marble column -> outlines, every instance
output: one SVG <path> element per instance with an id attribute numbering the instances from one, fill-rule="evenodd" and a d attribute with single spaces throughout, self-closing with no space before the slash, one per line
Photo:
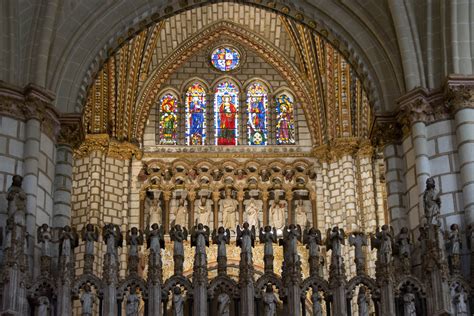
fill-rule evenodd
<path id="1" fill-rule="evenodd" d="M 450 78 L 448 81 L 448 102 L 454 114 L 454 121 L 455 125 L 456 139 L 459 162 L 461 185 L 463 196 L 463 207 L 465 214 L 466 224 L 474 223 L 474 162 L 473 158 L 474 148 L 474 79 L 458 78 Z"/>
<path id="2" fill-rule="evenodd" d="M 237 198 L 239 205 L 238 204 L 239 212 L 239 217 L 238 224 L 241 225 L 243 224 L 244 220 L 244 208 L 243 204 L 244 196 L 244 191 L 240 190 L 237 194 Z"/>
<path id="3" fill-rule="evenodd" d="M 71 211 L 71 201 L 72 179 L 72 156 L 73 154 L 71 146 L 64 144 L 58 144 L 57 147 L 54 188 L 54 195 L 53 216 L 52 227 L 63 227 L 70 223 Z"/>
<path id="4" fill-rule="evenodd" d="M 310 196 L 312 211 L 311 209 L 312 217 L 312 227 L 317 228 L 318 223 L 317 204 L 317 194 L 315 190 L 310 190 Z"/>

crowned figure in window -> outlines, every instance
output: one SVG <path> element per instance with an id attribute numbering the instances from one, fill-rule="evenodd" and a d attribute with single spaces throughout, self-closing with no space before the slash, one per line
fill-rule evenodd
<path id="1" fill-rule="evenodd" d="M 232 101 L 232 97 L 228 94 L 224 94 L 222 97 L 222 102 L 219 107 L 219 124 L 218 145 L 236 145 L 236 119 L 237 109 L 236 105 Z"/>

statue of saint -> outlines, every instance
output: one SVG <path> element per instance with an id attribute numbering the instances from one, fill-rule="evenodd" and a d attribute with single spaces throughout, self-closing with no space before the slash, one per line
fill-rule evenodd
<path id="1" fill-rule="evenodd" d="M 230 243 L 230 230 L 227 228 L 226 230 L 223 226 L 219 227 L 217 231 L 213 229 L 212 235 L 212 239 L 213 243 L 218 245 L 218 257 L 226 257 L 226 245 Z"/>
<path id="2" fill-rule="evenodd" d="M 308 209 L 307 205 L 305 205 L 305 201 L 304 200 L 300 198 L 297 202 L 295 210 L 295 220 L 296 224 L 301 226 L 302 227 L 306 227 L 308 223 L 307 215 Z"/>
<path id="3" fill-rule="evenodd" d="M 459 230 L 459 226 L 456 224 L 452 224 L 450 227 L 450 231 L 447 237 L 448 241 L 448 246 L 450 258 L 451 260 L 451 264 L 454 270 L 458 271 L 460 268 L 460 262 L 461 250 L 462 246 L 460 233 Z"/>
<path id="4" fill-rule="evenodd" d="M 258 231 L 259 225 L 259 215 L 262 211 L 263 203 L 264 202 L 260 200 L 256 200 L 254 199 L 256 198 L 252 197 L 250 199 L 245 201 L 244 203 L 245 207 L 245 215 L 244 220 L 249 223 L 250 227 L 254 226 Z"/>
<path id="5" fill-rule="evenodd" d="M 38 311 L 37 316 L 49 316 L 50 302 L 48 298 L 49 297 L 44 296 L 40 296 L 38 299 Z"/>
<path id="6" fill-rule="evenodd" d="M 342 252 L 342 246 L 345 242 L 345 234 L 343 229 L 338 228 L 338 226 L 336 226 L 331 229 L 328 229 L 327 232 L 326 246 L 327 250 L 332 250 L 331 257 L 331 264 L 335 267 L 337 274 L 342 274 L 343 263 Z"/>
<path id="7" fill-rule="evenodd" d="M 130 292 L 127 298 L 126 307 L 126 316 L 138 316 L 139 314 L 140 297 L 137 293 L 137 289 L 134 285 L 130 290 Z"/>
<path id="8" fill-rule="evenodd" d="M 349 244 L 350 246 L 354 246 L 355 253 L 355 257 L 354 261 L 356 265 L 357 274 L 358 273 L 364 273 L 365 269 L 365 253 L 363 250 L 363 246 L 367 246 L 367 238 L 363 232 L 353 232 L 349 237 Z"/>
<path id="9" fill-rule="evenodd" d="M 128 231 L 127 238 L 127 244 L 129 247 L 129 256 L 133 256 L 138 257 L 138 247 L 139 245 L 143 245 L 144 238 L 143 237 L 143 232 L 135 227 L 133 227 Z"/>
<path id="10" fill-rule="evenodd" d="M 99 237 L 99 232 L 98 227 L 93 225 L 93 224 L 88 223 L 90 224 L 85 225 L 82 230 L 82 239 L 85 243 L 85 254 L 88 255 L 93 255 L 94 253 L 94 242 L 97 242 Z"/>
<path id="11" fill-rule="evenodd" d="M 396 244 L 398 249 L 398 253 L 401 264 L 405 272 L 409 272 L 411 268 L 411 242 L 408 228 L 406 227 L 402 227 L 400 232 L 398 236 L 396 238 Z"/>
<path id="12" fill-rule="evenodd" d="M 426 217 L 428 225 L 434 224 L 439 226 L 440 224 L 439 220 L 441 201 L 438 193 L 435 189 L 435 182 L 433 177 L 426 179 L 426 188 L 423 197 L 425 217 Z"/>
<path id="13" fill-rule="evenodd" d="M 456 316 L 468 316 L 467 300 L 466 295 L 464 291 L 460 285 L 457 285 L 454 290 L 453 299 L 452 299 L 454 310 Z"/>
<path id="14" fill-rule="evenodd" d="M 15 224 L 19 226 L 25 227 L 26 223 L 26 199 L 27 197 L 25 192 L 22 188 L 22 182 L 23 178 L 18 175 L 14 175 L 12 179 L 12 184 L 8 190 L 7 194 L 8 208 L 8 216 L 13 219 Z"/>
<path id="15" fill-rule="evenodd" d="M 375 234 L 376 235 L 371 237 L 371 242 L 372 248 L 378 248 L 377 255 L 377 259 L 380 263 L 387 264 L 391 262 L 392 258 L 393 230 L 387 225 L 383 225 L 381 232 L 378 227 Z"/>
<path id="16" fill-rule="evenodd" d="M 317 289 L 313 288 L 313 290 L 311 298 L 313 305 L 313 311 L 312 316 L 322 316 L 323 311 L 321 303 L 322 299 Z"/>
<path id="17" fill-rule="evenodd" d="M 173 289 L 173 296 L 172 300 L 173 312 L 173 316 L 184 316 L 184 297 L 183 297 L 181 288 L 179 286 L 175 286 Z"/>
<path id="18" fill-rule="evenodd" d="M 174 223 L 175 225 L 179 225 L 182 227 L 187 227 L 188 225 L 188 214 L 187 203 L 186 199 L 182 197 L 182 198 L 176 201 L 172 204 L 174 205 L 170 213 L 174 215 Z"/>
<path id="19" fill-rule="evenodd" d="M 225 198 L 219 201 L 219 205 L 220 211 L 222 215 L 222 226 L 226 228 L 230 228 L 231 230 L 235 229 L 236 225 L 236 215 L 238 212 L 237 210 L 239 202 L 236 199 L 232 198 L 230 189 L 226 189 L 225 194 Z"/>
<path id="20" fill-rule="evenodd" d="M 160 251 L 165 248 L 164 234 L 163 230 L 163 226 L 160 227 L 158 224 L 154 223 L 151 227 L 151 229 L 147 229 L 145 233 L 147 237 L 147 246 L 153 254 L 159 256 L 160 258 L 161 255 Z"/>
<path id="21" fill-rule="evenodd" d="M 77 234 L 70 226 L 66 225 L 61 231 L 59 237 L 61 247 L 61 251 L 60 256 L 62 258 L 62 262 L 67 265 L 67 264 L 71 263 L 71 261 L 73 254 L 73 248 L 77 247 L 78 243 L 78 238 Z"/>
<path id="22" fill-rule="evenodd" d="M 37 237 L 38 243 L 42 243 L 42 248 L 41 255 L 44 256 L 51 257 L 51 248 L 52 238 L 51 229 L 47 224 L 43 224 L 37 228 Z"/>
<path id="23" fill-rule="evenodd" d="M 80 299 L 82 307 L 82 316 L 92 316 L 93 310 L 93 305 L 95 301 L 95 297 L 93 293 L 91 292 L 91 288 L 89 284 L 85 284 L 83 288 L 83 292 Z"/>
<path id="24" fill-rule="evenodd" d="M 415 301 L 416 297 L 415 296 L 411 291 L 411 286 L 409 286 L 406 293 L 403 295 L 404 315 L 405 316 L 416 316 L 416 310 Z"/>
<path id="25" fill-rule="evenodd" d="M 270 223 L 276 228 L 280 230 L 284 228 L 286 224 L 287 205 L 287 201 L 281 200 L 276 195 L 275 199 L 272 204 L 269 211 L 270 215 Z"/>
<path id="26" fill-rule="evenodd" d="M 218 313 L 216 313 L 220 316 L 230 316 L 230 300 L 231 302 L 229 295 L 225 293 L 220 293 L 217 298 L 218 308 Z"/>
<path id="27" fill-rule="evenodd" d="M 271 226 L 265 226 L 265 228 L 260 228 L 260 232 L 259 236 L 260 242 L 264 244 L 264 255 L 267 256 L 273 256 L 273 246 L 272 244 L 277 242 L 277 232 L 275 228 L 273 228 L 273 231 Z"/>
<path id="28" fill-rule="evenodd" d="M 277 305 L 278 301 L 273 291 L 273 286 L 269 283 L 266 288 L 266 290 L 264 294 L 263 292 L 262 298 L 264 305 L 264 316 L 275 316 L 276 314 Z"/>
<path id="29" fill-rule="evenodd" d="M 369 316 L 368 299 L 367 301 L 366 288 L 363 286 L 362 285 L 359 289 L 359 291 L 357 299 L 358 308 L 359 312 L 359 316 Z"/>
<path id="30" fill-rule="evenodd" d="M 201 199 L 196 201 L 195 206 L 196 225 L 200 223 L 207 227 L 210 223 L 210 219 L 212 211 L 212 201 L 211 201 L 204 196 L 201 196 Z"/>
<path id="31" fill-rule="evenodd" d="M 148 223 L 150 226 L 156 223 L 157 224 L 161 225 L 162 221 L 162 213 L 161 202 L 159 198 L 154 196 L 151 200 L 149 211 L 149 223 Z"/>
<path id="32" fill-rule="evenodd" d="M 210 230 L 208 226 L 205 226 L 201 223 L 200 223 L 192 229 L 191 234 L 191 247 L 195 246 L 195 260 L 194 264 L 198 266 L 207 266 L 207 262 L 206 249 L 209 245 L 209 240 Z"/>

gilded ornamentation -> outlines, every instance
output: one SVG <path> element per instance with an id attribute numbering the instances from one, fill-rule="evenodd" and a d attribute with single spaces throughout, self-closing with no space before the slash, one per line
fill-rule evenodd
<path id="1" fill-rule="evenodd" d="M 373 148 L 369 141 L 365 139 L 351 138 L 338 138 L 331 141 L 327 144 L 316 147 L 313 150 L 313 154 L 318 160 L 322 161 L 326 161 L 330 162 L 335 161 L 346 155 L 354 156 L 356 155 L 360 157 L 372 156 Z"/>
<path id="2" fill-rule="evenodd" d="M 87 134 L 84 141 L 82 143 L 74 152 L 76 158 L 83 157 L 89 155 L 93 151 L 99 151 L 104 153 L 109 157 L 122 160 L 127 160 L 134 156 L 138 159 L 142 159 L 142 151 L 138 146 L 128 142 L 120 142 L 114 139 L 111 139 L 108 134 Z"/>

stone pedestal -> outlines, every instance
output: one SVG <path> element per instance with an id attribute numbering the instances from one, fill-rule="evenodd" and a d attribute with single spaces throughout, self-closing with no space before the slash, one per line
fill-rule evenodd
<path id="1" fill-rule="evenodd" d="M 148 279 L 147 281 L 149 289 L 148 308 L 148 316 L 162 316 L 162 306 L 161 308 L 162 298 L 161 288 L 162 280 L 162 266 L 160 258 L 152 253 L 150 253 L 149 260 L 148 275 Z"/>
<path id="2" fill-rule="evenodd" d="M 242 252 L 240 258 L 239 282 L 240 288 L 240 315 L 245 316 L 251 316 L 255 315 L 255 292 L 253 274 L 253 265 L 252 261 L 248 259 L 249 253 Z"/>
<path id="3" fill-rule="evenodd" d="M 118 311 L 116 287 L 118 283 L 118 263 L 113 255 L 106 253 L 104 257 L 104 269 L 103 273 L 105 284 L 103 306 L 103 316 L 116 316 Z M 64 315 L 69 315 L 67 314 L 61 314 Z"/>

